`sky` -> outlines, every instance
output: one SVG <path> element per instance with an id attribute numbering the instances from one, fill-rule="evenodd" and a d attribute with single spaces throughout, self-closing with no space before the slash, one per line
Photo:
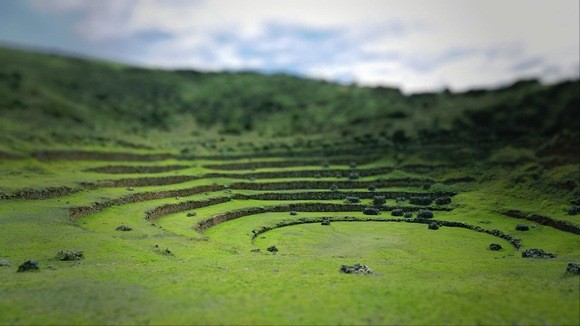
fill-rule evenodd
<path id="1" fill-rule="evenodd" d="M 283 73 L 359 85 L 397 87 L 408 93 L 448 89 L 459 91 L 476 88 L 502 86 L 522 78 L 539 78 L 548 84 L 580 76 L 580 9 L 578 0 L 429 0 L 425 1 L 405 0 L 286 0 L 0 0 L 0 43 L 75 54 L 147 67 L 212 71 L 252 70 L 267 73 Z"/>

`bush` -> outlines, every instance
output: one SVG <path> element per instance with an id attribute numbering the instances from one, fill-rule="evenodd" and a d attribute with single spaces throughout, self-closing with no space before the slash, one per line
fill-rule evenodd
<path id="1" fill-rule="evenodd" d="M 360 174 L 357 172 L 354 171 L 350 173 L 348 177 L 349 177 L 350 181 L 351 180 L 359 179 L 360 178 Z"/>
<path id="2" fill-rule="evenodd" d="M 345 201 L 349 203 L 360 203 L 360 198 L 358 197 L 350 196 L 345 198 Z"/>
<path id="3" fill-rule="evenodd" d="M 363 214 L 366 215 L 378 215 L 380 214 L 380 210 L 378 208 L 372 207 L 367 207 L 363 210 Z"/>
<path id="4" fill-rule="evenodd" d="M 434 230 L 438 230 L 440 227 L 437 223 L 433 222 L 428 225 L 428 229 Z"/>
<path id="5" fill-rule="evenodd" d="M 385 196 L 374 196 L 373 201 L 373 205 L 376 206 L 381 206 L 385 204 L 386 203 L 386 199 Z"/>
<path id="6" fill-rule="evenodd" d="M 527 225 L 519 224 L 517 225 L 516 225 L 515 229 L 518 231 L 528 231 L 529 229 L 529 227 Z"/>
<path id="7" fill-rule="evenodd" d="M 412 218 L 413 214 L 411 211 L 408 211 L 404 213 L 404 217 L 407 218 Z"/>
<path id="8" fill-rule="evenodd" d="M 369 185 L 367 189 L 372 192 L 374 192 L 376 190 L 376 186 L 374 185 Z"/>
<path id="9" fill-rule="evenodd" d="M 321 225 L 327 226 L 330 225 L 330 219 L 326 218 L 321 221 Z"/>
<path id="10" fill-rule="evenodd" d="M 336 185 L 332 185 L 330 189 L 331 191 L 335 192 L 339 190 L 338 186 Z"/>
<path id="11" fill-rule="evenodd" d="M 498 251 L 502 249 L 502 246 L 499 244 L 493 243 L 489 245 L 489 249 L 493 251 Z"/>
<path id="12" fill-rule="evenodd" d="M 417 214 L 417 218 L 426 219 L 428 219 L 433 218 L 433 214 L 430 210 L 424 209 L 420 209 Z"/>
<path id="13" fill-rule="evenodd" d="M 573 205 L 569 208 L 568 213 L 570 215 L 575 215 L 580 214 L 580 205 Z"/>
<path id="14" fill-rule="evenodd" d="M 544 250 L 540 249 L 533 248 L 533 249 L 524 250 L 522 253 L 522 258 L 556 258 L 556 255 L 551 253 L 545 252 Z"/>

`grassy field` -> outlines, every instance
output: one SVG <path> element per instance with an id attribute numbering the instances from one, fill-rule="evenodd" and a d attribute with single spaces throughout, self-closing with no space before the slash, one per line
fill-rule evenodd
<path id="1" fill-rule="evenodd" d="M 213 178 L 210 173 L 224 171 L 219 164 L 246 163 L 250 160 L 168 160 L 146 163 L 55 160 L 48 162 L 26 159 L 4 162 L 10 169 L 2 175 L 4 191 L 13 197 L 1 201 L 0 258 L 7 259 L 13 266 L 0 268 L 3 292 L 0 298 L 0 322 L 10 324 L 70 324 L 99 323 L 148 324 L 441 324 L 578 324 L 580 312 L 580 279 L 565 271 L 568 263 L 580 260 L 580 239 L 577 234 L 502 215 L 502 210 L 513 209 L 541 214 L 578 225 L 577 217 L 566 214 L 567 200 L 545 194 L 543 200 L 524 200 L 520 192 L 505 187 L 504 180 L 488 180 L 481 178 L 447 185 L 439 183 L 427 189 L 410 181 L 428 178 L 439 181 L 477 174 L 474 168 L 450 169 L 433 168 L 433 172 L 411 172 L 387 156 L 352 169 L 347 164 L 330 165 L 331 170 L 360 171 L 381 166 L 394 168 L 392 172 L 362 179 L 301 177 L 248 180 L 221 176 Z M 363 208 L 372 205 L 372 193 L 354 208 L 343 211 L 309 209 L 292 216 L 287 208 L 269 212 L 269 207 L 291 204 L 315 205 L 322 203 L 341 205 L 350 193 L 371 193 L 364 187 L 356 188 L 356 183 L 368 180 L 378 183 L 403 178 L 409 183 L 376 188 L 375 193 L 435 194 L 443 190 L 457 193 L 448 205 L 431 204 L 435 221 L 463 222 L 487 230 L 495 229 L 521 239 L 521 248 L 490 234 L 464 228 L 443 226 L 435 231 L 417 220 L 391 216 L 388 206 L 413 210 L 421 207 L 388 197 L 381 215 L 363 215 Z M 167 172 L 117 174 L 90 172 L 85 169 L 113 165 L 140 167 L 183 165 L 187 168 Z M 279 200 L 237 199 L 236 195 L 301 194 L 305 192 L 315 194 L 338 193 L 339 200 Z M 35 190 L 57 185 L 62 184 L 80 188 L 78 192 L 41 199 L 26 199 L 27 194 L 17 193 L 20 186 Z M 251 207 L 263 208 L 268 211 L 248 212 L 199 233 L 196 225 L 215 216 Z M 302 167 L 281 167 L 227 171 L 233 176 L 243 173 L 328 170 L 312 163 Z M 151 177 L 151 185 L 131 187 L 106 185 L 101 180 L 135 179 Z M 85 207 L 109 201 L 115 202 L 72 221 L 69 215 L 71 207 Z M 371 275 L 349 275 L 338 272 L 342 265 L 365 264 L 375 272 Z M 520 251 L 536 247 L 557 255 L 554 259 L 523 259 Z M 54 257 L 61 250 L 84 251 L 84 260 L 60 261 Z M 229 187 L 174 197 L 172 192 L 215 184 Z M 312 185 L 322 182 L 353 183 L 353 189 L 312 189 Z M 18 265 L 28 259 L 39 260 L 40 271 L 15 273 Z M 158 177 L 202 175 L 200 179 L 161 185 Z M 213 198 L 225 198 L 229 201 L 192 209 L 179 203 L 201 202 Z M 235 189 L 239 183 L 253 185 L 276 183 L 279 190 Z M 146 212 L 165 205 L 178 207 L 154 219 L 146 219 Z M 18 183 L 20 174 L 13 173 L 33 166 L 44 172 Z M 160 193 L 159 197 L 117 202 L 113 200 L 143 193 Z M 284 190 L 284 186 L 300 180 L 303 189 Z M 283 157 L 250 161 L 268 163 L 289 161 Z M 515 231 L 516 223 L 532 226 L 529 231 Z M 115 230 L 120 224 L 133 227 L 128 233 Z M 319 222 L 322 217 L 330 217 L 331 225 L 323 226 Z M 492 242 L 504 247 L 499 251 L 488 250 Z M 94 188 L 83 188 L 78 182 L 95 184 Z M 266 249 L 274 244 L 279 251 L 273 254 Z M 265 231 L 254 236 L 254 231 L 266 227 Z M 491 194 L 500 187 L 502 194 Z"/>

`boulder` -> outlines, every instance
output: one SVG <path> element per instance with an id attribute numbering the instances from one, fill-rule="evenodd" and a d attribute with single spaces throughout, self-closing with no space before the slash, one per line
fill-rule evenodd
<path id="1" fill-rule="evenodd" d="M 28 260 L 19 266 L 17 272 L 36 271 L 37 271 L 40 269 L 38 261 L 34 261 Z"/>
<path id="2" fill-rule="evenodd" d="M 403 216 L 404 214 L 403 210 L 399 208 L 398 208 L 391 210 L 391 215 L 394 216 Z"/>
<path id="3" fill-rule="evenodd" d="M 374 196 L 373 201 L 373 205 L 376 206 L 381 206 L 385 204 L 386 203 L 386 199 L 385 196 Z"/>
<path id="4" fill-rule="evenodd" d="M 11 266 L 10 262 L 6 259 L 0 259 L 0 267 L 9 267 Z"/>
<path id="5" fill-rule="evenodd" d="M 522 258 L 556 258 L 556 255 L 551 253 L 545 252 L 544 250 L 540 249 L 533 248 L 533 249 L 524 250 L 522 253 Z"/>
<path id="6" fill-rule="evenodd" d="M 367 274 L 365 275 L 373 274 L 373 272 L 368 266 L 359 264 L 357 263 L 352 266 L 344 265 L 342 265 L 340 269 L 340 273 L 349 274 Z"/>
<path id="7" fill-rule="evenodd" d="M 364 207 L 363 214 L 366 215 L 378 215 L 380 214 L 380 210 L 378 208 L 372 207 L 366 207 L 365 209 Z"/>
<path id="8" fill-rule="evenodd" d="M 435 222 L 433 222 L 428 225 L 428 229 L 433 230 L 437 230 L 441 227 Z"/>
<path id="9" fill-rule="evenodd" d="M 81 251 L 77 251 L 77 252 L 61 250 L 57 254 L 55 258 L 62 261 L 68 261 L 79 260 L 84 259 L 84 253 Z"/>
<path id="10" fill-rule="evenodd" d="M 502 246 L 499 244 L 493 243 L 489 245 L 489 249 L 493 251 L 497 251 L 502 250 Z"/>
<path id="11" fill-rule="evenodd" d="M 526 225 L 522 224 L 517 224 L 519 225 L 516 225 L 515 229 L 518 231 L 528 231 L 529 229 L 530 228 Z"/>
<path id="12" fill-rule="evenodd" d="M 424 219 L 428 219 L 433 218 L 433 214 L 430 210 L 426 209 L 420 209 L 417 213 L 417 218 Z"/>
<path id="13" fill-rule="evenodd" d="M 132 229 L 132 227 L 124 225 L 121 225 L 115 229 L 118 231 L 131 231 Z"/>
<path id="14" fill-rule="evenodd" d="M 578 263 L 570 262 L 567 267 L 566 270 L 567 273 L 576 274 L 576 275 L 580 275 L 580 263 Z"/>
<path id="15" fill-rule="evenodd" d="M 449 196 L 445 196 L 443 197 L 439 197 L 435 199 L 435 203 L 438 205 L 446 205 L 451 203 L 451 198 Z"/>

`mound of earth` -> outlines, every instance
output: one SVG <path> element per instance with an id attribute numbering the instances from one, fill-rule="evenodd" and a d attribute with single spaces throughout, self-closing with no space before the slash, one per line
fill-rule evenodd
<path id="1" fill-rule="evenodd" d="M 522 258 L 556 258 L 556 255 L 551 253 L 550 253 L 543 251 L 545 250 L 533 248 L 535 249 L 530 249 L 522 251 Z"/>
<path id="2" fill-rule="evenodd" d="M 352 266 L 344 265 L 341 266 L 340 271 L 341 273 L 348 274 L 373 274 L 373 272 L 368 266 L 359 264 L 357 263 Z"/>

